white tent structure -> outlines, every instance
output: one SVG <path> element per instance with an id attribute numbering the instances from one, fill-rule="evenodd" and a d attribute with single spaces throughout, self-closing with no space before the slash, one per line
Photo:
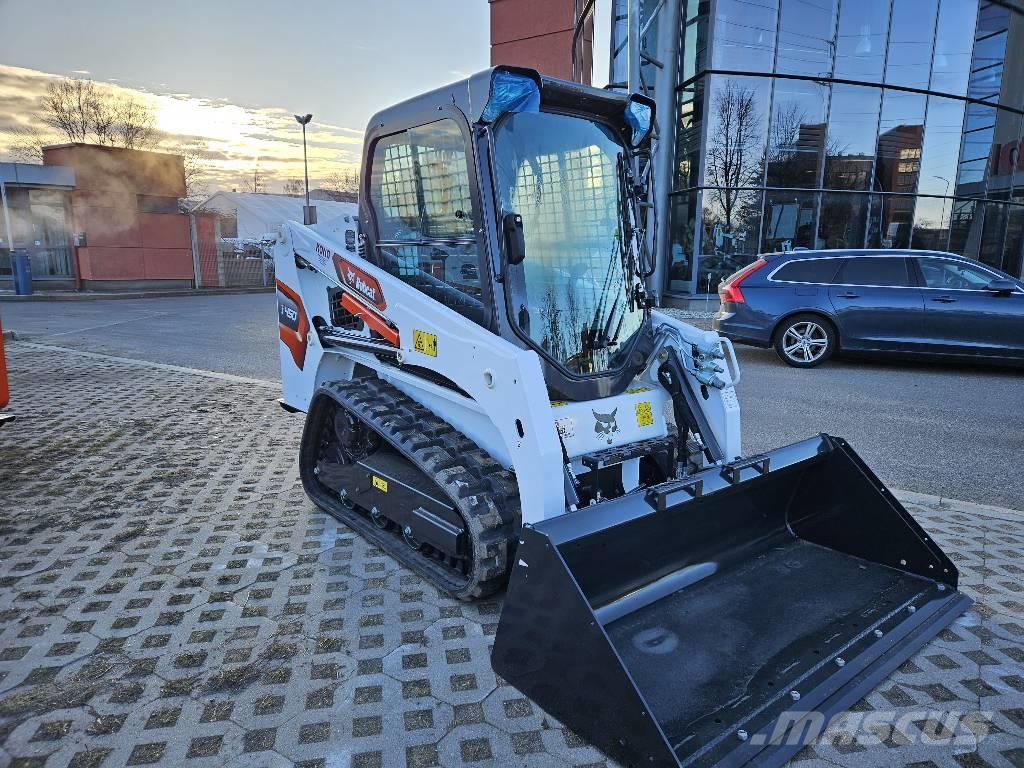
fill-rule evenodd
<path id="1" fill-rule="evenodd" d="M 233 235 L 239 239 L 256 240 L 262 239 L 267 235 L 275 236 L 279 228 L 288 220 L 302 222 L 304 197 L 257 193 L 217 192 L 200 205 L 196 210 L 214 210 L 226 216 L 234 216 L 237 223 L 237 232 Z M 320 200 L 311 200 L 311 204 L 316 206 L 318 223 L 315 228 L 333 239 L 339 239 L 344 242 L 344 229 L 355 230 L 358 217 L 358 204 Z"/>

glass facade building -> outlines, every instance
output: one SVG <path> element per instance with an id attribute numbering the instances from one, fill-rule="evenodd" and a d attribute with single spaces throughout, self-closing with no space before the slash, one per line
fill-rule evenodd
<path id="1" fill-rule="evenodd" d="M 672 294 L 714 293 L 720 280 L 763 253 L 796 248 L 920 248 L 952 251 L 1022 276 L 1024 234 L 1024 5 L 1016 0 L 683 0 L 675 137 L 675 158 L 665 291 Z M 622 79 L 625 26 L 619 18 L 613 27 L 612 82 Z M 651 62 L 643 65 L 646 83 L 659 76 Z"/>

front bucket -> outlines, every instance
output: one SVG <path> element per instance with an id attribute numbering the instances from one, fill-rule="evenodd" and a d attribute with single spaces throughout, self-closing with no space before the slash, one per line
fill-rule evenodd
<path id="1" fill-rule="evenodd" d="M 782 765 L 834 715 L 848 708 L 969 606 L 970 600 L 956 591 L 958 572 L 952 563 L 843 440 L 823 435 L 730 466 L 710 468 L 693 477 L 548 520 L 523 530 L 492 655 L 494 670 L 565 724 L 614 757 L 632 766 Z"/>

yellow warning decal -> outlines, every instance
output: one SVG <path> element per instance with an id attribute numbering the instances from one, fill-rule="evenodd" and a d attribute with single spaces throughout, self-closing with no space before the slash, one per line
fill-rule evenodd
<path id="1" fill-rule="evenodd" d="M 388 492 L 388 482 L 385 480 L 375 475 L 372 478 L 372 483 L 374 487 L 383 492 L 386 493 Z"/>
<path id="2" fill-rule="evenodd" d="M 437 356 L 437 335 L 419 330 L 413 330 L 413 346 L 415 351 L 423 354 L 435 357 Z"/>
<path id="3" fill-rule="evenodd" d="M 561 407 L 567 404 L 567 401 L 550 401 L 550 406 L 553 408 L 557 407 Z"/>
<path id="4" fill-rule="evenodd" d="M 651 403 L 648 401 L 642 401 L 635 404 L 635 409 L 637 425 L 639 427 L 651 426 L 654 422 Z"/>
<path id="5" fill-rule="evenodd" d="M 637 394 L 651 391 L 651 388 L 647 387 L 636 387 L 625 390 L 627 394 Z"/>

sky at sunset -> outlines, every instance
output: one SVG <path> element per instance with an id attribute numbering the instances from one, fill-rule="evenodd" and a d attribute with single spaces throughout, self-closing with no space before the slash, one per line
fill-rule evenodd
<path id="1" fill-rule="evenodd" d="M 37 124 L 40 97 L 51 78 L 85 77 L 108 89 L 125 89 L 152 105 L 161 151 L 190 147 L 198 151 L 211 189 L 239 189 L 257 166 L 268 191 L 279 191 L 284 181 L 302 176 L 301 130 L 291 115 L 312 112 L 314 119 L 308 130 L 311 182 L 357 167 L 364 128 L 374 111 L 489 66 L 489 24 L 487 0 L 353 0 L 293 2 L 223 0 L 169 4 L 119 0 L 0 0 L 0 160 L 11 159 L 12 129 Z"/>

